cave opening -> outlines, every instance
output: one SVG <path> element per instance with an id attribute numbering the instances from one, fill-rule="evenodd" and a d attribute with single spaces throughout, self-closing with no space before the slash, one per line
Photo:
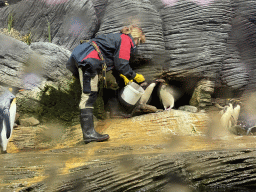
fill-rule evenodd
<path id="1" fill-rule="evenodd" d="M 174 107 L 172 108 L 177 109 L 181 106 L 188 105 L 189 105 L 189 102 L 192 96 L 194 91 L 197 84 L 202 78 L 192 77 L 183 77 L 179 78 L 171 78 L 165 79 L 166 82 L 170 88 L 175 100 Z M 156 86 L 153 91 L 152 96 L 151 102 L 148 104 L 155 106 L 159 109 L 163 109 L 163 106 L 159 99 L 157 91 L 158 87 Z"/>
<path id="2" fill-rule="evenodd" d="M 175 78 L 166 80 L 168 84 L 172 87 L 173 87 L 175 95 L 175 104 L 174 108 L 177 109 L 181 106 L 188 105 L 189 105 L 189 102 L 192 96 L 197 84 L 202 78 L 194 77 L 183 77 L 179 78 Z"/>

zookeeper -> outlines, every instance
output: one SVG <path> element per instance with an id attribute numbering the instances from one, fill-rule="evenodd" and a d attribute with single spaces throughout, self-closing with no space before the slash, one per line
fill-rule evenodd
<path id="1" fill-rule="evenodd" d="M 109 134 L 100 134 L 94 130 L 93 113 L 93 105 L 97 98 L 99 73 L 102 73 L 103 79 L 105 82 L 106 72 L 115 69 L 124 80 L 125 84 L 132 80 L 140 84 L 144 82 L 145 80 L 144 76 L 133 71 L 129 64 L 130 56 L 138 44 L 145 42 L 145 36 L 141 28 L 133 25 L 122 29 L 121 29 L 120 33 L 102 34 L 92 39 L 77 46 L 73 51 L 67 63 L 67 67 L 75 76 L 79 77 L 82 91 L 81 100 L 79 105 L 80 111 L 80 121 L 83 135 L 83 139 L 85 143 L 96 141 L 104 141 L 109 139 Z"/>

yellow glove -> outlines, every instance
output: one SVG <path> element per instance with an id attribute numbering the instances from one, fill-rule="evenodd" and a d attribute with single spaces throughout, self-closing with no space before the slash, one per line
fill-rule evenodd
<path id="1" fill-rule="evenodd" d="M 134 79 L 138 84 L 139 82 L 139 84 L 144 82 L 145 80 L 144 76 L 141 74 L 136 73 L 136 75 Z"/>
<path id="2" fill-rule="evenodd" d="M 129 84 L 128 83 L 133 81 L 134 80 L 129 80 L 127 77 L 122 74 L 120 74 L 120 78 L 121 76 L 124 80 L 125 85 Z"/>

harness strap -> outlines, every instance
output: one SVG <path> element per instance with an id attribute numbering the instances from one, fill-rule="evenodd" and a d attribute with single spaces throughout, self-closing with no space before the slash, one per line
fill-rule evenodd
<path id="1" fill-rule="evenodd" d="M 104 86 L 105 88 L 107 87 L 106 76 L 106 72 L 107 66 L 104 58 L 98 46 L 97 45 L 94 41 L 89 41 L 89 42 L 95 49 L 97 51 L 100 58 L 103 62 L 102 67 L 102 74 Z"/>

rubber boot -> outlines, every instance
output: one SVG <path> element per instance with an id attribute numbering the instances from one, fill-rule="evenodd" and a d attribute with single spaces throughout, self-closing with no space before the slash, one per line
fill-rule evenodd
<path id="1" fill-rule="evenodd" d="M 80 112 L 81 112 L 80 121 L 83 134 L 83 137 L 85 144 L 95 141 L 100 142 L 100 141 L 104 141 L 108 139 L 109 139 L 109 135 L 107 134 L 102 135 L 96 132 L 94 128 L 93 115 L 93 108 L 84 108 L 86 109 L 81 109 Z"/>

